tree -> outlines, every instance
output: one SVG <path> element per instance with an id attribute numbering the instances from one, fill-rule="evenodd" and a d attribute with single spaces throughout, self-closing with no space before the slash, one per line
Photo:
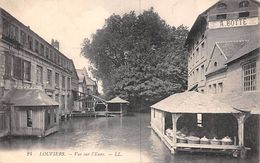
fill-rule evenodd
<path id="1" fill-rule="evenodd" d="M 104 93 L 109 97 L 118 95 L 128 100 L 136 108 L 143 106 L 147 106 L 172 94 L 186 90 L 187 86 L 187 52 L 184 45 L 188 32 L 187 27 L 181 25 L 177 28 L 167 25 L 152 8 L 137 16 L 133 11 L 122 16 L 112 14 L 106 21 L 105 25 L 94 34 L 91 39 L 85 39 L 82 45 L 82 54 L 92 62 L 92 72 L 97 79 L 103 82 Z"/>

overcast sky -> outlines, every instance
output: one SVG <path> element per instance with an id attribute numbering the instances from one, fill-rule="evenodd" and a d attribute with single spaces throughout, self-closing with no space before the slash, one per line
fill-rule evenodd
<path id="1" fill-rule="evenodd" d="M 31 29 L 49 42 L 52 38 L 57 39 L 60 43 L 60 51 L 74 61 L 76 68 L 88 67 L 87 60 L 80 56 L 80 52 L 81 44 L 84 38 L 90 38 L 92 33 L 95 33 L 96 29 L 102 28 L 106 19 L 112 14 L 122 14 L 134 10 L 139 14 L 139 9 L 144 10 L 153 6 L 155 11 L 170 25 L 178 26 L 182 24 L 190 27 L 193 23 L 198 15 L 200 13 L 216 2 L 218 0 L 0 0 L 0 6 L 27 26 L 30 26 Z"/>

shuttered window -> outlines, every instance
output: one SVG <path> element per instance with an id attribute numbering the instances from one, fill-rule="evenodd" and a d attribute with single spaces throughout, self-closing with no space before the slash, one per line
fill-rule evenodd
<path id="1" fill-rule="evenodd" d="M 15 79 L 22 80 L 23 78 L 23 72 L 22 59 L 18 57 L 13 56 L 13 76 Z"/>
<path id="2" fill-rule="evenodd" d="M 29 81 L 31 81 L 31 63 L 27 61 L 23 61 L 24 65 L 23 64 L 24 68 L 23 67 L 24 70 L 24 80 Z"/>
<path id="3" fill-rule="evenodd" d="M 12 65 L 12 56 L 8 53 L 6 53 L 5 56 L 5 78 L 10 78 L 11 77 Z"/>
<path id="4" fill-rule="evenodd" d="M 43 84 L 43 68 L 42 67 L 37 65 L 37 77 L 36 75 L 37 79 L 36 77 L 37 84 Z"/>

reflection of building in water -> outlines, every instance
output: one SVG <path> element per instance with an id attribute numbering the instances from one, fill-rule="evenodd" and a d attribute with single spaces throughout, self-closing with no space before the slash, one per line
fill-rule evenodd
<path id="1" fill-rule="evenodd" d="M 55 114 L 60 115 L 57 117 L 64 117 L 70 114 L 71 111 L 74 106 L 74 102 L 77 97 L 78 87 L 78 77 L 72 60 L 67 57 L 59 51 L 59 42 L 53 39 L 51 45 L 28 27 L 23 24 L 4 10 L 0 8 L 0 75 L 0 98 L 5 97 L 7 93 L 16 88 L 20 90 L 21 89 L 27 90 L 34 89 L 32 90 L 38 89 L 42 91 L 53 100 L 57 101 L 59 105 L 59 109 L 54 112 L 51 108 L 50 115 Z M 26 117 L 32 114 L 24 114 L 27 112 L 22 112 L 18 118 L 22 124 L 26 124 Z M 8 106 L 1 106 L 1 108 L 5 108 L 5 110 L 1 112 L 0 121 L 7 121 L 1 118 L 3 115 L 9 114 L 6 108 Z M 24 128 L 30 130 L 30 127 L 25 125 Z M 34 111 L 39 109 L 33 109 L 32 119 L 33 119 Z M 18 105 L 13 103 L 10 107 Z M 49 115 L 47 110 L 46 115 Z M 2 103 L 6 103 L 3 100 Z"/>

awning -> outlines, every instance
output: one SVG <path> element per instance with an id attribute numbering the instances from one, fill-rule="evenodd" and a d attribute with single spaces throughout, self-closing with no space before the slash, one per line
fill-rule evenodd
<path id="1" fill-rule="evenodd" d="M 48 96 L 42 91 L 37 89 L 15 89 L 17 88 L 10 90 L 3 98 L 3 102 L 14 106 L 57 106 L 60 104 Z"/>
<path id="2" fill-rule="evenodd" d="M 237 113 L 241 112 L 235 109 L 231 106 L 220 101 L 215 99 L 212 95 L 208 95 L 200 93 L 193 91 L 186 91 L 186 92 L 174 94 L 159 102 L 151 106 L 152 108 L 172 113 Z"/>
<path id="3" fill-rule="evenodd" d="M 119 104 L 121 103 L 122 104 L 128 104 L 129 102 L 120 98 L 121 97 L 116 97 L 112 99 L 106 102 L 108 103 L 112 103 L 117 104 L 115 103 Z"/>
<path id="4" fill-rule="evenodd" d="M 249 112 L 252 114 L 260 114 L 260 92 L 256 92 L 258 91 L 254 92 L 245 92 L 238 94 L 238 93 L 220 94 L 214 95 L 214 97 L 220 101 L 225 103 L 229 105 L 238 110 L 245 112 Z"/>

